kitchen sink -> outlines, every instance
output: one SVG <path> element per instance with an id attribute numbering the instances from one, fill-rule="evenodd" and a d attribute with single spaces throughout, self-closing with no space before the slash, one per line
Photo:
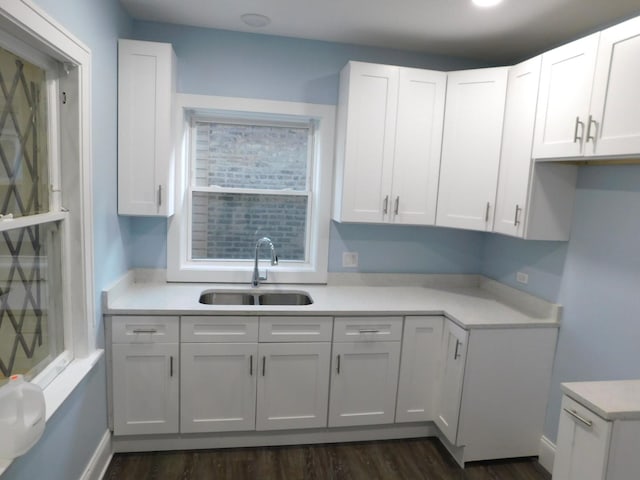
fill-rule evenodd
<path id="1" fill-rule="evenodd" d="M 252 305 L 256 304 L 256 299 L 253 293 L 244 292 L 222 291 L 205 291 L 200 296 L 199 301 L 201 304 L 216 305 Z"/>
<path id="2" fill-rule="evenodd" d="M 201 293 L 198 303 L 210 305 L 250 305 L 281 306 L 309 305 L 314 302 L 306 292 L 265 292 L 261 293 L 257 292 L 221 290 L 208 290 Z"/>
<path id="3" fill-rule="evenodd" d="M 258 295 L 259 305 L 308 305 L 314 303 L 308 294 L 301 292 L 273 292 L 271 293 L 266 293 Z"/>

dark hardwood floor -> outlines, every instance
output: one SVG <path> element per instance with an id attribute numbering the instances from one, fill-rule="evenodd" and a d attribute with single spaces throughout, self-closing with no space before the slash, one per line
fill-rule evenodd
<path id="1" fill-rule="evenodd" d="M 528 458 L 505 461 L 479 462 L 469 463 L 464 470 L 459 467 L 435 438 L 420 439 L 279 447 L 115 454 L 103 480 L 300 480 L 419 480 L 548 480 L 552 477 L 538 464 L 537 460 Z"/>

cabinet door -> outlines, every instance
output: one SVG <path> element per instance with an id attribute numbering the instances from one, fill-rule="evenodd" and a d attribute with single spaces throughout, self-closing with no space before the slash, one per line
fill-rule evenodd
<path id="1" fill-rule="evenodd" d="M 440 384 L 435 420 L 436 424 L 451 444 L 456 445 L 464 374 L 467 346 L 468 332 L 448 320 L 444 325 Z"/>
<path id="2" fill-rule="evenodd" d="M 178 433 L 178 400 L 179 396 L 178 363 L 178 343 L 150 343 L 148 344 L 112 344 L 113 378 L 113 401 L 114 435 L 120 435 Z"/>
<path id="3" fill-rule="evenodd" d="M 188 433 L 254 430 L 255 426 L 255 413 L 257 362 L 257 343 L 242 344 L 182 343 L 181 348 L 181 433 Z"/>
<path id="4" fill-rule="evenodd" d="M 338 125 L 338 146 L 337 157 L 338 165 L 342 164 L 342 177 L 335 193 L 341 197 L 336 203 L 342 205 L 337 215 L 340 221 L 353 222 L 379 222 L 388 221 L 390 210 L 390 196 L 393 162 L 398 89 L 398 67 L 354 62 L 350 62 L 342 73 Z"/>
<path id="5" fill-rule="evenodd" d="M 259 344 L 259 367 L 256 430 L 267 430 L 326 427 L 328 398 L 329 393 L 330 343 L 317 342 L 319 343 L 281 343 Z"/>
<path id="6" fill-rule="evenodd" d="M 433 421 L 435 415 L 434 411 L 437 377 L 441 351 L 443 324 L 443 317 L 407 317 L 405 320 L 399 378 L 396 413 L 395 422 Z"/>
<path id="7" fill-rule="evenodd" d="M 445 120 L 437 211 L 437 225 L 483 231 L 491 228 L 494 208 L 501 143 L 508 67 L 453 72 L 449 72 L 446 100 Z"/>
<path id="8" fill-rule="evenodd" d="M 435 219 L 442 136 L 447 75 L 443 72 L 406 68 L 401 68 L 399 79 L 399 94 L 391 197 L 392 221 L 399 224 L 434 225 Z"/>
<path id="9" fill-rule="evenodd" d="M 543 54 L 539 96 L 537 109 L 533 153 L 533 158 L 556 158 L 581 156 L 586 139 L 589 113 L 590 96 L 594 73 L 599 34 L 592 35 L 560 47 Z"/>
<path id="10" fill-rule="evenodd" d="M 532 159 L 531 155 L 540 72 L 541 56 L 512 67 L 509 71 L 500 166 L 493 231 L 514 236 L 523 236 L 525 219 L 527 211 L 527 197 L 532 168 Z"/>
<path id="11" fill-rule="evenodd" d="M 640 65 L 638 61 L 640 57 L 640 16 L 601 32 L 591 105 L 592 120 L 590 135 L 596 140 L 587 143 L 586 155 L 627 155 L 640 153 L 640 88 Z"/>
<path id="12" fill-rule="evenodd" d="M 347 342 L 333 344 L 331 376 L 331 388 L 329 414 L 329 426 L 334 427 L 393 423 L 394 419 L 399 364 L 400 342 Z"/>
<path id="13" fill-rule="evenodd" d="M 125 215 L 170 216 L 173 212 L 172 194 L 173 190 L 173 106 L 175 87 L 175 59 L 171 44 L 128 40 L 119 40 L 118 98 L 118 214 Z"/>
<path id="14" fill-rule="evenodd" d="M 553 472 L 553 480 L 604 480 L 606 475 L 607 462 L 611 432 L 611 423 L 602 419 L 565 395 L 563 398 Z"/>

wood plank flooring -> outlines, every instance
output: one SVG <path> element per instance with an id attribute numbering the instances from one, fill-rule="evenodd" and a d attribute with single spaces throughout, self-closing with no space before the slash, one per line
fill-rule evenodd
<path id="1" fill-rule="evenodd" d="M 281 447 L 115 454 L 103 480 L 320 480 L 548 480 L 552 477 L 532 458 L 501 461 L 469 463 L 464 470 L 459 467 L 435 438 Z"/>

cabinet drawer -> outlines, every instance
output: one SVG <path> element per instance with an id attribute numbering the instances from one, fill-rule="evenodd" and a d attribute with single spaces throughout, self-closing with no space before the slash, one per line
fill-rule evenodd
<path id="1" fill-rule="evenodd" d="M 285 317 L 276 316 L 272 317 L 261 317 L 259 329 L 259 342 L 327 342 L 331 341 L 332 327 L 332 317 L 319 317 L 297 316 Z"/>
<path id="2" fill-rule="evenodd" d="M 612 423 L 602 418 L 586 407 L 566 395 L 563 395 L 562 402 L 562 409 L 561 416 L 565 416 L 577 425 L 596 436 L 608 438 Z"/>
<path id="3" fill-rule="evenodd" d="M 186 316 L 181 318 L 181 342 L 209 343 L 250 342 L 256 342 L 258 338 L 258 317 L 244 316 Z"/>
<path id="4" fill-rule="evenodd" d="M 112 323 L 112 343 L 169 343 L 178 342 L 179 336 L 179 318 L 175 316 L 113 316 L 111 321 Z"/>
<path id="5" fill-rule="evenodd" d="M 402 317 L 336 317 L 334 325 L 333 342 L 376 341 L 395 341 L 401 339 L 402 329 Z"/>

